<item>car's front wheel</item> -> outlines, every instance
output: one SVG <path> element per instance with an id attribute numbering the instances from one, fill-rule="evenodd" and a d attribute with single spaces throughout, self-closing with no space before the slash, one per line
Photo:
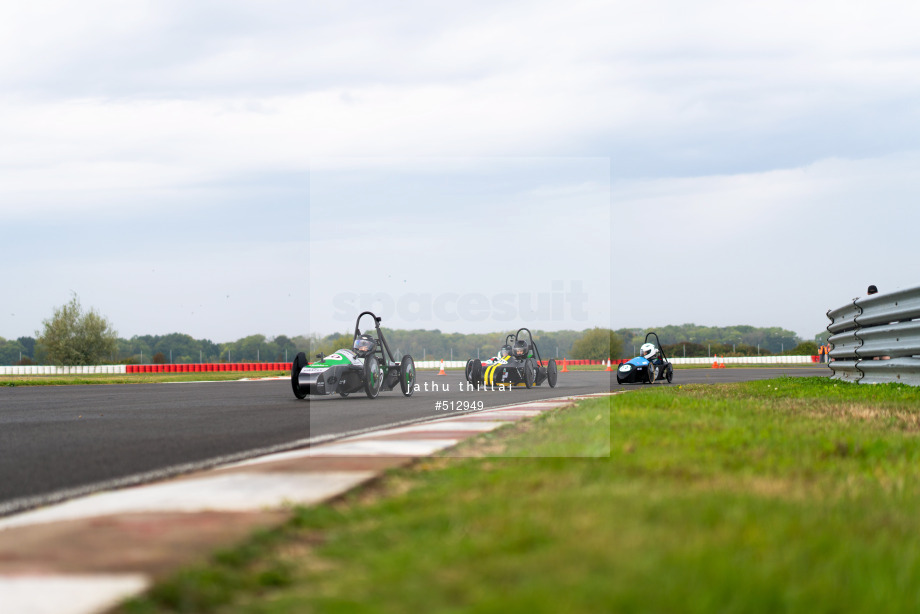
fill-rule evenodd
<path id="1" fill-rule="evenodd" d="M 383 378 L 382 370 L 376 357 L 372 355 L 366 358 L 364 362 L 364 386 L 367 397 L 373 399 L 377 396 L 381 387 Z"/>
<path id="2" fill-rule="evenodd" d="M 291 382 L 293 391 L 296 398 L 303 399 L 307 396 L 307 391 L 302 388 L 299 384 L 299 377 L 300 371 L 306 366 L 307 362 L 304 352 L 301 352 L 296 355 L 292 364 L 291 377 Z"/>
<path id="3" fill-rule="evenodd" d="M 524 379 L 525 387 L 529 389 L 533 386 L 535 379 L 536 372 L 535 374 L 534 360 L 531 358 L 526 358 L 524 366 Z"/>
<path id="4" fill-rule="evenodd" d="M 413 394 L 416 380 L 416 372 L 413 358 L 409 355 L 404 355 L 401 360 L 399 369 L 400 373 L 400 386 L 404 396 L 409 397 Z"/>
<path id="5" fill-rule="evenodd" d="M 557 365 L 555 359 L 550 359 L 547 365 L 547 380 L 548 384 L 551 388 L 555 388 L 557 382 L 558 376 L 558 370 Z"/>

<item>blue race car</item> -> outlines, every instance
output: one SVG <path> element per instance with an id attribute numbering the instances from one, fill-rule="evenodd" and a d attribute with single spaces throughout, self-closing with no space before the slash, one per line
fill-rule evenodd
<path id="1" fill-rule="evenodd" d="M 661 346 L 656 332 L 648 332 L 640 349 L 640 355 L 619 366 L 617 370 L 617 381 L 620 385 L 624 384 L 645 383 L 651 384 L 658 380 L 665 380 L 670 384 L 673 377 L 673 366 L 667 358 Z M 649 340 L 654 336 L 654 344 Z"/>

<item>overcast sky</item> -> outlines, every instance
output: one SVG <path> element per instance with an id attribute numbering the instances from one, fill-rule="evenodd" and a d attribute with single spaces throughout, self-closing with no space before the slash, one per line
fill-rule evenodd
<path id="1" fill-rule="evenodd" d="M 392 326 L 467 332 L 517 328 L 653 327 L 674 324 L 783 326 L 809 338 L 826 325 L 824 313 L 877 284 L 882 292 L 920 284 L 913 267 L 918 231 L 920 139 L 920 41 L 915 32 L 920 6 L 911 2 L 538 2 L 317 2 L 41 1 L 0 5 L 0 255 L 3 265 L 0 337 L 31 336 L 72 293 L 108 317 L 121 336 L 181 332 L 222 342 L 258 332 L 269 336 L 346 331 L 358 309 L 378 309 Z"/>

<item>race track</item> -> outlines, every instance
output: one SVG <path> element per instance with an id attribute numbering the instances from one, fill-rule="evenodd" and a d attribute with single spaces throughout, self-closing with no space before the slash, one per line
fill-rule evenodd
<path id="1" fill-rule="evenodd" d="M 97 490 L 147 481 L 270 452 L 317 443 L 354 433 L 409 422 L 434 419 L 452 414 L 434 409 L 437 401 L 482 401 L 485 408 L 529 400 L 599 392 L 618 388 L 613 373 L 577 371 L 560 375 L 559 386 L 497 392 L 459 391 L 463 372 L 451 370 L 446 377 L 420 371 L 418 382 L 424 389 L 406 400 L 398 391 L 383 393 L 374 401 L 358 394 L 345 399 L 336 396 L 300 401 L 294 398 L 288 380 L 96 386 L 59 386 L 0 388 L 0 516 Z M 790 375 L 829 375 L 827 367 L 778 369 L 700 369 L 675 371 L 674 384 L 727 382 Z"/>

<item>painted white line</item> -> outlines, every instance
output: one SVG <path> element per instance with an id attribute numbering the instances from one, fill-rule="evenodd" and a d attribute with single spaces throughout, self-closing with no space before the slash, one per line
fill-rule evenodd
<path id="1" fill-rule="evenodd" d="M 516 419 L 537 416 L 545 412 L 542 410 L 537 410 L 519 409 L 515 408 L 513 409 L 505 409 L 492 412 L 488 415 L 488 419 L 494 419 L 502 417 Z"/>
<path id="2" fill-rule="evenodd" d="M 562 402 L 555 402 L 551 403 L 543 402 L 538 402 L 523 404 L 519 407 L 526 408 L 546 410 L 564 407 L 570 404 L 570 402 L 564 401 Z"/>
<path id="3" fill-rule="evenodd" d="M 115 574 L 111 575 L 30 575 L 0 576 L 0 611 L 11 614 L 90 614 L 107 610 L 124 599 L 146 590 L 150 581 L 141 574 Z"/>
<path id="4" fill-rule="evenodd" d="M 230 473 L 185 480 L 180 480 L 104 493 L 69 501 L 56 506 L 35 510 L 0 520 L 0 530 L 23 526 L 115 514 L 149 512 L 252 511 L 268 508 L 278 508 L 290 503 L 312 504 L 346 491 L 376 475 L 372 470 L 351 472 L 305 473 Z"/>
<path id="5" fill-rule="evenodd" d="M 342 439 L 341 442 L 356 441 L 406 433 L 457 431 L 466 431 L 485 432 L 506 425 L 507 421 L 464 421 L 465 416 L 458 416 L 454 418 L 422 423 L 416 425 L 382 430 L 374 430 Z M 249 467 L 283 461 L 297 460 L 305 458 L 323 455 L 322 448 L 309 448 L 272 454 L 242 461 L 221 467 L 221 470 Z"/>
<path id="6" fill-rule="evenodd" d="M 459 431 L 467 431 L 484 432 L 492 430 L 506 424 L 506 421 L 468 421 L 464 422 L 460 419 L 455 420 L 447 420 L 413 426 L 395 428 L 383 431 L 364 434 L 348 438 L 347 441 L 377 437 L 410 433 L 429 433 Z"/>
<path id="7" fill-rule="evenodd" d="M 429 439 L 427 440 L 371 440 L 367 441 L 351 440 L 344 442 L 331 444 L 314 449 L 315 456 L 426 456 L 458 443 L 459 439 Z"/>

